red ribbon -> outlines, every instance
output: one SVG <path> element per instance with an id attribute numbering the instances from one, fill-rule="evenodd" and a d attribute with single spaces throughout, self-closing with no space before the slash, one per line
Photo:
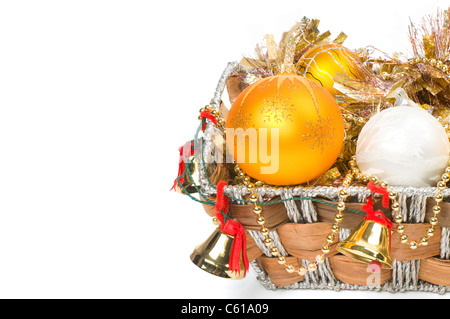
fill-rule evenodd
<path id="1" fill-rule="evenodd" d="M 374 207 L 374 202 L 372 198 L 373 197 L 369 197 L 368 201 L 362 208 L 366 215 L 363 219 L 376 222 L 381 224 L 385 226 L 389 229 L 389 246 L 391 250 L 391 229 L 393 225 L 392 221 L 385 217 L 384 213 L 380 211 L 375 211 L 373 205 Z M 376 186 L 374 182 L 370 182 L 368 185 L 368 189 L 375 193 L 382 194 L 382 204 L 386 209 L 389 205 L 389 193 L 386 188 Z"/>
<path id="2" fill-rule="evenodd" d="M 226 195 L 225 196 L 224 189 L 227 185 L 228 184 L 224 181 L 219 181 L 217 185 L 217 189 L 216 202 L 215 209 L 216 213 L 220 213 L 222 209 L 223 213 L 227 213 L 229 208 L 229 199 Z"/>
<path id="3" fill-rule="evenodd" d="M 194 155 L 195 153 L 194 146 L 194 142 L 191 142 L 187 148 L 187 144 L 184 145 L 179 148 L 180 157 L 179 160 L 179 165 L 177 178 L 176 178 L 172 187 L 170 190 L 175 190 L 178 182 L 178 177 L 180 182 L 182 185 L 184 182 L 184 176 L 180 178 L 183 174 L 186 168 L 186 165 L 183 158 L 183 151 L 184 153 L 186 158 L 187 158 Z"/>
<path id="4" fill-rule="evenodd" d="M 390 231 L 394 224 L 387 218 L 385 216 L 382 211 L 374 211 L 374 204 L 373 200 L 370 196 L 368 202 L 361 208 L 366 212 L 367 216 L 363 219 L 375 221 L 389 228 Z M 370 182 L 367 187 L 374 193 L 378 194 L 382 194 L 382 206 L 386 208 L 389 207 L 389 193 L 387 189 L 382 187 L 378 187 L 374 182 Z"/>
<path id="5" fill-rule="evenodd" d="M 382 187 L 378 187 L 374 182 L 370 182 L 367 187 L 369 187 L 367 188 L 373 192 L 373 193 L 382 194 L 382 203 L 383 207 L 387 208 L 389 205 L 389 193 L 387 189 Z"/>
<path id="6" fill-rule="evenodd" d="M 372 198 L 369 198 L 368 202 L 362 208 L 366 214 L 367 215 L 363 219 L 374 221 L 379 223 L 385 226 L 386 226 L 390 231 L 393 226 L 393 223 L 380 211 L 374 211 L 373 207 L 374 203 Z"/>
<path id="7" fill-rule="evenodd" d="M 240 261 L 242 256 L 245 269 L 245 273 L 247 273 L 249 269 L 249 264 L 246 252 L 246 241 L 245 228 L 237 221 L 229 219 L 225 222 L 223 213 L 226 214 L 229 208 L 229 199 L 224 192 L 224 187 L 228 184 L 224 181 L 220 181 L 217 186 L 217 196 L 215 209 L 216 213 L 215 217 L 220 221 L 220 226 L 223 233 L 234 237 L 234 239 L 231 254 L 230 252 L 229 269 L 233 272 L 240 274 Z"/>
<path id="8" fill-rule="evenodd" d="M 210 120 L 213 124 L 217 125 L 217 121 L 216 117 L 213 116 L 210 111 L 206 110 L 205 110 L 201 112 L 200 115 L 201 120 L 203 120 L 203 118 L 206 118 Z M 204 131 L 206 127 L 206 121 L 202 126 L 202 131 Z"/>

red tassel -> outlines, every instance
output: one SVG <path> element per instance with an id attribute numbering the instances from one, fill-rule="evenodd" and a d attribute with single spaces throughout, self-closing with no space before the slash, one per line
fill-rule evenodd
<path id="1" fill-rule="evenodd" d="M 240 260 L 242 256 L 246 274 L 249 268 L 249 264 L 247 256 L 245 228 L 238 222 L 234 220 L 230 219 L 224 222 L 224 217 L 223 213 L 227 214 L 229 207 L 229 199 L 224 192 L 224 189 L 227 184 L 225 181 L 220 181 L 217 185 L 217 189 L 216 204 L 215 209 L 216 213 L 215 217 L 220 221 L 220 227 L 224 233 L 234 237 L 233 245 L 232 250 L 230 256 L 229 264 L 229 268 L 232 272 L 236 272 L 240 274 Z"/>
<path id="2" fill-rule="evenodd" d="M 229 268 L 232 272 L 236 272 L 240 275 L 240 265 L 241 255 L 242 255 L 245 272 L 247 274 L 249 267 L 249 263 L 246 252 L 247 251 L 246 244 L 246 239 L 245 230 L 243 226 L 238 222 L 230 219 L 222 226 L 222 231 L 226 234 L 234 236 L 232 251 L 230 255 Z"/>
<path id="3" fill-rule="evenodd" d="M 178 181 L 177 181 L 180 176 L 184 173 L 185 169 L 185 163 L 183 159 L 183 146 L 179 148 L 180 157 L 179 162 L 179 166 L 177 178 L 174 181 L 172 188 L 170 189 L 171 191 L 176 189 L 176 188 Z M 181 184 L 183 184 L 184 180 L 184 177 L 183 177 L 179 179 Z"/>
<path id="4" fill-rule="evenodd" d="M 224 190 L 224 189 L 227 185 L 228 184 L 224 181 L 219 181 L 217 185 L 217 192 L 215 209 L 216 213 L 220 213 L 221 215 L 221 209 L 225 214 L 228 212 L 229 204 L 229 198 L 225 195 Z M 223 221 L 223 216 L 222 218 L 222 223 Z"/>
<path id="5" fill-rule="evenodd" d="M 203 118 L 209 119 L 213 124 L 217 125 L 217 121 L 216 117 L 213 116 L 210 111 L 206 110 L 205 110 L 200 113 L 200 117 L 203 121 Z M 202 131 L 204 131 L 206 127 L 206 121 L 202 126 Z"/>
<path id="6" fill-rule="evenodd" d="M 374 203 L 372 198 L 370 196 L 367 202 L 364 206 L 362 206 L 363 211 L 366 212 L 367 216 L 373 216 L 374 212 L 374 208 L 373 207 Z"/>
<path id="7" fill-rule="evenodd" d="M 185 157 L 189 157 L 193 155 L 195 153 L 193 149 L 194 143 L 195 142 L 191 142 L 187 148 L 187 144 L 184 145 L 179 148 L 180 157 L 179 160 L 179 165 L 178 174 L 170 191 L 175 190 L 178 183 L 178 177 L 181 184 L 185 183 L 184 182 L 184 176 L 180 178 L 179 178 L 184 172 L 186 168 L 186 165 L 183 159 L 183 151 L 185 155 Z"/>

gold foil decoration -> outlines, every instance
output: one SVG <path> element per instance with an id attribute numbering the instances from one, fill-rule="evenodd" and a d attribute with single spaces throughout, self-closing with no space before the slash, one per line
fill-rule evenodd
<path id="1" fill-rule="evenodd" d="M 266 34 L 264 46 L 266 50 L 262 50 L 262 46 L 257 46 L 255 50 L 257 56 L 254 58 L 244 57 L 240 62 L 244 72 L 248 72 L 253 71 L 269 75 L 273 75 L 277 73 L 284 73 L 293 71 L 291 64 L 296 64 L 300 56 L 312 45 L 320 45 L 333 42 L 334 43 L 342 44 L 348 36 L 341 32 L 335 40 L 330 41 L 331 32 L 327 31 L 321 34 L 318 28 L 320 20 L 303 17 L 300 22 L 296 23 L 288 32 L 283 33 L 280 43 L 277 45 L 272 34 Z"/>
<path id="2" fill-rule="evenodd" d="M 329 170 L 323 175 L 315 182 L 316 185 L 329 186 L 333 184 L 335 180 L 339 178 L 341 175 L 338 168 L 336 167 L 334 167 Z"/>
<path id="3" fill-rule="evenodd" d="M 265 37 L 267 48 L 267 53 L 269 62 L 274 62 L 277 60 L 278 54 L 278 49 L 274 39 L 274 36 L 271 34 L 266 34 Z"/>
<path id="4" fill-rule="evenodd" d="M 450 10 L 444 10 L 444 28 L 447 29 L 450 27 L 449 25 L 450 17 Z"/>
<path id="5" fill-rule="evenodd" d="M 331 35 L 332 34 L 328 31 L 324 32 L 326 33 L 321 34 L 317 37 L 315 41 L 315 45 L 321 45 L 329 42 L 329 38 Z"/>
<path id="6" fill-rule="evenodd" d="M 334 79 L 334 83 L 333 87 L 338 90 L 341 94 L 340 98 L 344 97 L 352 99 L 357 102 L 370 103 L 378 103 L 380 99 L 380 96 L 384 95 L 384 91 L 382 89 L 368 85 L 367 83 L 349 76 L 340 72 L 336 72 Z M 341 102 L 346 100 L 344 99 L 340 99 Z"/>
<path id="7" fill-rule="evenodd" d="M 341 32 L 338 36 L 333 42 L 334 43 L 339 44 L 343 44 L 346 39 L 347 39 L 347 35 L 345 33 Z"/>
<path id="8" fill-rule="evenodd" d="M 436 51 L 434 38 L 435 37 L 431 34 L 427 35 L 424 35 L 422 36 L 424 48 L 425 56 L 425 58 L 430 59 L 435 59 L 436 57 Z"/>
<path id="9" fill-rule="evenodd" d="M 282 56 L 280 62 L 279 69 L 284 65 L 288 64 L 292 64 L 295 55 L 295 51 L 299 36 L 302 34 L 303 24 L 299 22 L 287 33 L 285 35 L 281 42 L 280 47 L 282 51 Z"/>
<path id="10" fill-rule="evenodd" d="M 242 58 L 239 64 L 245 71 L 248 71 L 254 69 L 259 69 L 257 68 L 263 69 L 267 67 L 268 66 L 266 62 L 259 60 L 258 60 L 245 57 L 243 58 Z"/>

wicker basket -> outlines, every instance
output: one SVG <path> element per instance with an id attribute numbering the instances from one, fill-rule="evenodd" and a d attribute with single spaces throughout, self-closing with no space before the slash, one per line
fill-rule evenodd
<path id="1" fill-rule="evenodd" d="M 335 248 L 339 241 L 345 239 L 361 221 L 364 215 L 354 211 L 362 211 L 361 207 L 371 192 L 364 187 L 353 186 L 348 191 L 350 196 L 346 208 L 352 211 L 345 211 L 340 231 L 325 262 L 318 267 L 318 271 L 301 276 L 286 272 L 285 267 L 280 266 L 263 242 L 263 237 L 259 232 L 260 227 L 256 222 L 251 205 L 236 201 L 230 205 L 230 215 L 245 227 L 247 235 L 247 254 L 252 266 L 258 275 L 258 280 L 268 289 L 286 288 L 291 289 L 353 289 L 396 292 L 409 291 L 428 291 L 444 293 L 450 289 L 450 190 L 443 191 L 444 200 L 441 204 L 442 209 L 435 235 L 431 238 L 428 246 L 412 250 L 406 245 L 400 243 L 399 236 L 395 231 L 392 236 L 391 256 L 394 261 L 392 270 L 383 269 L 379 277 L 380 281 L 378 285 L 368 285 L 367 280 L 368 276 L 367 265 L 338 253 Z M 339 189 L 335 187 L 282 188 L 264 186 L 254 190 L 262 198 L 270 198 L 270 201 L 285 200 L 271 205 L 264 205 L 263 214 L 266 219 L 266 227 L 270 229 L 270 236 L 283 255 L 287 256 L 288 263 L 296 266 L 301 265 L 305 266 L 319 254 L 332 225 L 336 211 L 333 203 L 337 202 Z M 429 225 L 426 221 L 432 216 L 433 199 L 436 189 L 432 187 L 423 188 L 403 187 L 396 188 L 406 231 L 413 238 L 420 238 L 426 231 Z M 230 78 L 230 74 L 239 69 L 239 64 L 234 62 L 228 65 L 219 81 L 211 106 L 217 109 L 221 107 L 221 95 L 227 85 L 231 102 L 242 89 L 234 78 Z M 206 157 L 212 156 L 212 137 L 216 128 L 208 122 L 204 135 L 203 152 Z M 199 166 L 202 192 L 211 197 L 215 197 L 215 191 L 204 174 L 204 167 Z M 244 199 L 249 195 L 246 187 L 236 186 L 227 186 L 224 191 L 237 199 Z M 214 206 L 203 205 L 209 217 L 215 215 Z M 293 198 L 306 198 L 306 200 L 288 200 Z"/>

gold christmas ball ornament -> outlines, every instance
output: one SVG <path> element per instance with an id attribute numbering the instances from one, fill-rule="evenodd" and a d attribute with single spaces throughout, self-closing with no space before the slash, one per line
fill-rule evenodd
<path id="1" fill-rule="evenodd" d="M 303 77 L 292 74 L 280 74 L 262 79 L 246 88 L 237 98 L 229 111 L 226 128 L 226 142 L 228 150 L 234 160 L 247 175 L 257 180 L 273 185 L 298 185 L 318 178 L 330 169 L 340 153 L 344 138 L 344 124 L 341 112 L 332 95 L 325 89 L 316 83 Z"/>
<path id="2" fill-rule="evenodd" d="M 335 82 L 334 79 L 336 73 L 340 73 L 351 79 L 360 79 L 364 78 L 364 74 L 360 65 L 359 59 L 355 53 L 348 49 L 338 44 L 324 44 L 326 45 L 313 46 L 301 57 L 297 64 L 297 68 L 301 75 L 318 83 L 328 90 L 331 94 L 335 95 L 340 92 L 333 87 Z"/>

